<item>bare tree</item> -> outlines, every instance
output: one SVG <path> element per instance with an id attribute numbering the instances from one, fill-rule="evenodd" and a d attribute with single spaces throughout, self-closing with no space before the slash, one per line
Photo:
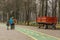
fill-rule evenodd
<path id="1" fill-rule="evenodd" d="M 56 16 L 56 12 L 57 4 L 57 0 L 53 0 L 55 1 L 52 0 L 52 12 L 52 16 Z"/>
<path id="2" fill-rule="evenodd" d="M 60 23 L 60 0 L 58 0 L 59 4 L 59 15 L 58 20 Z"/>

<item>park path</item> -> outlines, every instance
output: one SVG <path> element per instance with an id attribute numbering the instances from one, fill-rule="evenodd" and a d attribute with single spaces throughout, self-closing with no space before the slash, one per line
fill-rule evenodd
<path id="1" fill-rule="evenodd" d="M 19 25 L 15 25 L 21 28 L 25 28 L 28 29 L 39 32 L 52 36 L 58 38 L 60 38 L 60 29 L 55 30 L 49 29 L 41 29 L 37 27 L 31 26 Z"/>
<path id="2" fill-rule="evenodd" d="M 33 26 L 23 26 L 23 25 L 16 25 L 16 29 L 15 30 L 9 30 L 9 31 L 12 31 L 10 32 L 11 33 L 11 32 L 15 32 L 15 33 L 19 32 L 18 35 L 15 34 L 16 36 L 18 36 L 20 33 L 21 32 L 21 34 L 24 33 L 24 34 L 27 34 L 25 35 L 26 36 L 26 35 L 28 36 L 31 37 L 31 38 L 26 38 L 27 40 L 60 40 L 59 38 L 60 38 L 60 35 L 59 35 L 60 34 L 60 30 L 45 30 L 45 29 L 39 29 L 37 27 L 33 27 Z M 5 26 L 5 29 L 6 29 L 6 27 L 5 24 L 2 23 L 2 24 L 0 24 L 1 27 L 4 27 Z M 22 36 L 21 38 L 23 40 L 24 37 L 24 35 L 23 36 L 21 35 L 20 36 Z M 20 37 L 15 37 L 15 39 Z M 10 37 L 10 39 L 13 39 Z M 3 28 L 0 28 L 3 29 Z M 4 31 L 5 32 L 5 31 Z M 13 34 L 13 33 L 12 33 Z M 47 34 L 47 35 L 46 35 Z M 14 39 L 14 38 L 13 38 Z M 32 38 L 33 38 L 33 39 Z M 24 40 L 25 40 L 25 39 Z"/>
<path id="3" fill-rule="evenodd" d="M 6 27 L 4 27 L 5 25 L 4 24 L 0 24 L 0 40 L 34 40 L 32 38 L 22 33 L 15 30 L 6 30 Z"/>

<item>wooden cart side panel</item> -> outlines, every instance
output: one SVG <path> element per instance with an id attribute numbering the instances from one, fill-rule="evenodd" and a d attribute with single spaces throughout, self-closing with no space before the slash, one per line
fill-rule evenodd
<path id="1" fill-rule="evenodd" d="M 42 23 L 48 23 L 52 24 L 52 23 L 56 24 L 57 22 L 57 17 L 38 17 L 37 20 L 37 22 Z"/>

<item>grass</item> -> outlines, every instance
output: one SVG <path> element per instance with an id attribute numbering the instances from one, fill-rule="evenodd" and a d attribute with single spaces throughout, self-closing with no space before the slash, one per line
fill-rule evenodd
<path id="1" fill-rule="evenodd" d="M 39 25 L 35 22 L 33 21 L 32 21 L 29 23 L 29 26 L 34 26 L 35 27 Z M 28 25 L 24 22 L 19 22 L 19 25 Z M 59 28 L 60 30 L 60 24 L 58 24 L 57 23 L 56 28 Z"/>
<path id="2" fill-rule="evenodd" d="M 60 24 L 57 24 L 56 27 L 59 28 L 60 28 Z"/>

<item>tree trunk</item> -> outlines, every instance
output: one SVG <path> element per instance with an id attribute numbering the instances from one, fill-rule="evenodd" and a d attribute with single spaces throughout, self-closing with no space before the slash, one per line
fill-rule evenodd
<path id="1" fill-rule="evenodd" d="M 45 16 L 47 16 L 47 9 L 48 7 L 47 8 L 48 4 L 47 6 L 48 2 L 47 1 L 49 0 L 46 0 L 46 5 Z"/>

